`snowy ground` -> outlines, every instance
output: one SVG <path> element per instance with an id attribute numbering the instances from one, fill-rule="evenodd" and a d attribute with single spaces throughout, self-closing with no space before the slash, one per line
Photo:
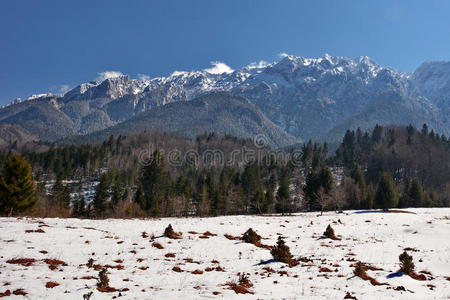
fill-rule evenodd
<path id="1" fill-rule="evenodd" d="M 92 299 L 109 299 L 119 296 L 123 299 L 201 299 L 205 298 L 276 299 L 343 299 L 347 292 L 359 299 L 450 299 L 450 209 L 410 209 L 416 214 L 375 212 L 365 213 L 347 212 L 343 214 L 328 213 L 318 217 L 316 213 L 298 214 L 294 216 L 233 216 L 210 218 L 190 218 L 150 220 L 89 220 L 67 219 L 28 219 L 0 218 L 0 293 L 22 289 L 26 292 L 29 299 L 83 299 L 83 295 L 93 291 Z M 253 245 L 225 238 L 224 234 L 239 236 L 251 227 L 264 237 L 263 244 L 274 245 L 279 234 L 284 236 L 293 256 L 311 259 L 293 267 L 271 261 L 270 251 Z M 406 247 L 411 247 L 417 272 L 424 271 L 431 272 L 425 276 L 430 280 L 419 281 L 407 276 L 388 276 L 398 270 L 398 257 Z M 94 264 L 116 267 L 108 269 L 110 286 L 122 291 L 103 293 L 96 290 L 96 281 L 99 271 L 86 266 L 89 258 L 94 258 Z M 382 269 L 378 271 L 367 271 L 369 275 L 386 285 L 373 286 L 370 282 L 352 275 L 354 261 L 361 261 Z M 250 290 L 255 294 L 237 294 L 224 283 L 238 280 L 237 272 L 248 273 L 253 286 Z M 182 239 L 173 240 L 161 236 L 164 229 L 170 222 L 176 231 L 182 231 Z M 328 224 L 332 225 L 341 240 L 319 239 Z M 33 259 L 37 261 L 25 265 L 8 263 L 8 259 Z M 53 268 L 43 259 L 55 259 L 63 261 L 66 265 L 56 264 Z M 165 249 L 159 249 L 152 246 L 152 242 L 159 242 Z M 55 288 L 45 287 L 48 282 L 59 283 Z M 200 238 L 205 231 L 218 235 Z M 320 267 L 326 267 L 333 272 L 320 272 Z M 183 272 L 174 272 L 172 267 L 179 267 Z M 42 228 L 43 232 L 25 232 Z M 203 274 L 192 274 L 196 270 L 201 270 Z M 173 253 L 176 257 L 165 257 L 169 253 Z M 404 291 L 394 289 L 400 286 L 404 287 Z M 217 271 L 219 265 L 225 271 Z M 12 294 L 11 298 L 23 297 Z M 149 237 L 143 237 L 144 230 Z"/>

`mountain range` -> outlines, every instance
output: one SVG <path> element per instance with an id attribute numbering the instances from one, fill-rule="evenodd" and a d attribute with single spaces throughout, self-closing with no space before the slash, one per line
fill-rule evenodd
<path id="1" fill-rule="evenodd" d="M 450 62 L 424 62 L 414 73 L 403 73 L 393 68 L 380 66 L 366 56 L 353 59 L 326 55 L 321 58 L 308 58 L 286 55 L 278 61 L 270 64 L 252 64 L 237 70 L 217 74 L 206 71 L 174 72 L 170 76 L 150 79 L 132 79 L 127 76 L 120 76 L 100 81 L 83 83 L 62 95 L 52 94 L 38 94 L 21 101 L 16 101 L 0 109 L 1 140 L 5 143 L 18 142 L 13 138 L 17 132 L 20 140 L 58 141 L 63 140 L 98 140 L 110 136 L 145 130 L 157 130 L 174 133 L 191 138 L 206 131 L 245 137 L 263 134 L 271 146 L 280 147 L 310 139 L 336 141 L 349 129 L 369 129 L 376 124 L 401 125 L 412 124 L 419 128 L 425 123 L 439 133 L 450 135 Z"/>

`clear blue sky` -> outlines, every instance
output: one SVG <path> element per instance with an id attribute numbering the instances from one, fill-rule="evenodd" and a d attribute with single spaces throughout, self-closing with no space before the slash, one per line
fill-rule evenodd
<path id="1" fill-rule="evenodd" d="M 380 64 L 392 66 L 407 72 L 413 71 L 421 62 L 432 60 L 450 60 L 450 1 L 430 0 L 417 1 L 411 0 L 352 0 L 307 1 L 293 0 L 254 1 L 240 0 L 160 0 L 103 0 L 0 0 L 0 104 L 4 104 L 18 97 L 25 97 L 33 93 L 40 93 L 58 90 L 62 86 L 72 86 L 95 79 L 100 71 L 117 70 L 134 77 L 138 74 L 145 74 L 152 77 L 166 75 L 175 70 L 188 70 L 208 68 L 211 61 L 222 61 L 235 69 L 252 62 L 262 60 L 271 62 L 278 59 L 277 55 L 282 52 L 309 57 L 318 57 L 326 54 L 352 57 L 368 55 Z"/>

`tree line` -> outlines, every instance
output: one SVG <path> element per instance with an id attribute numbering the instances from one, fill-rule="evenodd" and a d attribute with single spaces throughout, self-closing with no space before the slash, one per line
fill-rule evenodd
<path id="1" fill-rule="evenodd" d="M 47 216 L 69 216 L 90 218 L 164 216 L 212 216 L 234 214 L 254 214 L 277 213 L 287 214 L 299 211 L 314 211 L 354 209 L 387 209 L 397 207 L 449 206 L 450 182 L 450 143 L 448 138 L 436 134 L 425 125 L 420 131 L 411 126 L 403 127 L 383 127 L 378 125 L 370 132 L 348 130 L 334 155 L 329 155 L 328 144 L 309 141 L 301 146 L 301 156 L 295 162 L 287 149 L 282 161 L 270 156 L 248 162 L 238 162 L 234 165 L 221 165 L 204 163 L 200 165 L 181 164 L 175 166 L 169 163 L 164 150 L 176 147 L 185 150 L 194 147 L 197 151 L 218 148 L 228 155 L 236 148 L 246 146 L 251 147 L 251 141 L 232 137 L 220 137 L 207 132 L 193 141 L 175 138 L 162 134 L 142 134 L 130 137 L 112 137 L 105 142 L 85 145 L 53 146 L 46 151 L 35 153 L 31 152 L 3 154 L 1 158 L 2 169 L 0 181 L 0 209 L 3 216 L 23 213 Z M 141 164 L 136 149 L 149 142 L 158 146 L 149 155 L 148 163 Z M 82 191 L 82 182 L 98 180 L 92 201 L 85 201 Z M 266 155 L 270 154 L 270 149 L 264 149 Z"/>

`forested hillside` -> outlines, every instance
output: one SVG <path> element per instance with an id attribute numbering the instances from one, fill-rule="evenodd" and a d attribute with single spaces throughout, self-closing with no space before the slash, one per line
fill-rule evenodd
<path id="1" fill-rule="evenodd" d="M 39 184 L 37 188 L 38 204 L 27 213 L 84 217 L 133 216 L 160 216 L 250 214 L 259 213 L 289 213 L 308 210 L 330 210 L 406 207 L 449 206 L 450 186 L 450 143 L 447 137 L 436 134 L 425 125 L 420 131 L 412 127 L 383 127 L 378 125 L 370 132 L 348 130 L 335 154 L 328 153 L 328 145 L 309 141 L 297 149 L 274 151 L 259 141 L 206 133 L 192 140 L 157 132 L 148 132 L 127 136 L 111 137 L 104 142 L 65 146 L 51 145 L 37 152 L 25 150 L 21 154 L 32 164 L 34 177 Z M 96 189 L 91 199 L 87 199 L 82 191 L 88 183 Z M 7 153 L 2 153 L 2 164 L 9 157 Z M 7 177 L 7 170 L 3 170 L 1 178 Z"/>

